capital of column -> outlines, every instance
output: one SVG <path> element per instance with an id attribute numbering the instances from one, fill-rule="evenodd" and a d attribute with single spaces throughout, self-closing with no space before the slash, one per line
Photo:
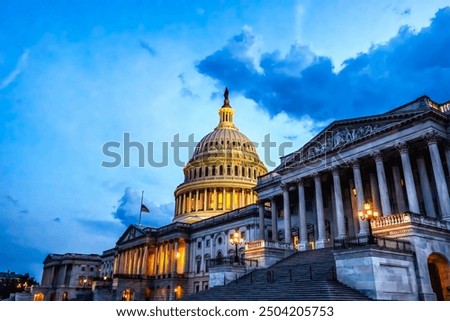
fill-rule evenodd
<path id="1" fill-rule="evenodd" d="M 437 143 L 439 138 L 438 134 L 436 130 L 432 130 L 426 133 L 427 134 L 422 135 L 422 138 L 425 139 L 429 146 L 431 144 L 435 144 Z"/>
<path id="2" fill-rule="evenodd" d="M 303 178 L 298 178 L 295 180 L 298 186 L 303 186 L 304 185 L 304 181 Z"/>
<path id="3" fill-rule="evenodd" d="M 377 163 L 378 162 L 384 161 L 383 160 L 383 155 L 381 151 L 377 150 L 376 150 L 372 152 L 371 155 Z"/>
<path id="4" fill-rule="evenodd" d="M 320 181 L 321 177 L 320 173 L 316 172 L 313 172 L 311 176 L 312 176 L 315 181 Z"/>
<path id="5" fill-rule="evenodd" d="M 349 162 L 353 169 L 359 169 L 360 167 L 360 163 L 359 159 L 353 158 L 349 160 Z"/>
<path id="6" fill-rule="evenodd" d="M 289 190 L 289 186 L 287 182 L 282 182 L 280 185 L 281 188 L 283 192 L 285 192 Z"/>
<path id="7" fill-rule="evenodd" d="M 271 203 L 275 201 L 276 197 L 275 195 L 271 195 L 273 196 L 269 196 L 269 199 Z"/>
<path id="8" fill-rule="evenodd" d="M 395 147 L 399 150 L 400 154 L 408 153 L 409 152 L 409 148 L 408 144 L 404 143 L 406 142 L 400 141 L 395 144 Z"/>
<path id="9" fill-rule="evenodd" d="M 339 176 L 340 171 L 340 167 L 336 166 L 332 166 L 330 169 L 330 172 L 331 170 L 333 176 Z"/>

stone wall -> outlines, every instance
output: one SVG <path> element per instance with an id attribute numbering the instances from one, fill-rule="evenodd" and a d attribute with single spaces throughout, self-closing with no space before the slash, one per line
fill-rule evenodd
<path id="1" fill-rule="evenodd" d="M 342 251 L 335 253 L 336 267 L 336 273 L 339 281 L 359 291 L 372 299 L 379 300 L 418 300 L 419 298 L 413 254 L 396 252 L 384 249 L 372 248 L 362 248 Z"/>

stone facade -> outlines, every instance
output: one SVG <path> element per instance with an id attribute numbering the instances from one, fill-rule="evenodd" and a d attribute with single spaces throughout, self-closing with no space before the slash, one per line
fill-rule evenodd
<path id="1" fill-rule="evenodd" d="M 279 166 L 267 174 L 248 138 L 236 130 L 233 121 L 233 112 L 226 91 L 224 104 L 219 111 L 220 120 L 217 128 L 200 142 L 193 157 L 184 170 L 186 180 L 175 189 L 176 208 L 173 223 L 159 228 L 131 225 L 123 234 L 113 248 L 103 252 L 101 277 L 94 292 L 96 298 L 103 300 L 178 300 L 189 294 L 217 286 L 252 269 L 256 261 L 259 267 L 267 267 L 296 251 L 307 251 L 334 246 L 341 249 L 336 252 L 335 263 L 337 279 L 374 299 L 387 300 L 450 300 L 450 294 L 450 201 L 448 184 L 450 180 L 450 103 L 437 104 L 425 96 L 383 114 L 333 122 L 297 151 L 283 157 Z M 227 266 L 213 265 L 231 257 L 239 258 Z M 236 232 L 241 240 L 236 246 L 230 242 Z M 365 221 L 364 212 L 379 215 Z"/>
<path id="2" fill-rule="evenodd" d="M 34 300 L 59 300 L 63 301 L 74 300 L 92 300 L 92 288 L 94 281 L 98 279 L 100 275 L 100 269 L 102 261 L 100 255 L 94 254 L 80 254 L 68 253 L 66 254 L 52 254 L 48 255 L 44 262 L 44 268 L 41 285 L 33 288 Z"/>

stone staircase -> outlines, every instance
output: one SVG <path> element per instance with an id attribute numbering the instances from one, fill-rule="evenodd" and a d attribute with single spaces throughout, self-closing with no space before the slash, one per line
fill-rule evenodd
<path id="1" fill-rule="evenodd" d="M 316 251 L 297 252 L 273 265 L 267 268 L 255 270 L 226 285 L 214 287 L 207 290 L 193 294 L 184 298 L 184 300 L 227 301 L 236 301 L 240 300 L 259 301 L 265 300 L 272 301 L 320 301 L 369 300 L 369 298 L 361 293 L 342 284 L 335 280 L 334 258 L 332 249 L 321 249 Z"/>

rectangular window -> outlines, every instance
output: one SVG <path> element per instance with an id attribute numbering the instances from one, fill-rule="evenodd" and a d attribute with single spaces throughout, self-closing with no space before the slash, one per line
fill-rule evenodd
<path id="1" fill-rule="evenodd" d="M 210 239 L 207 239 L 206 242 L 206 247 L 210 247 Z"/>
<path id="2" fill-rule="evenodd" d="M 197 243 L 197 248 L 200 249 L 201 249 L 202 245 L 202 243 L 203 242 L 199 241 Z"/>
<path id="3" fill-rule="evenodd" d="M 197 260 L 196 263 L 196 273 L 200 273 L 201 269 L 201 260 Z"/>
<path id="4" fill-rule="evenodd" d="M 90 267 L 90 272 L 94 272 L 94 267 Z"/>
<path id="5" fill-rule="evenodd" d="M 86 267 L 85 266 L 81 266 L 81 271 L 85 271 L 86 269 Z"/>
<path id="6" fill-rule="evenodd" d="M 199 292 L 200 291 L 200 287 L 199 282 L 195 282 L 194 285 L 195 292 Z"/>

